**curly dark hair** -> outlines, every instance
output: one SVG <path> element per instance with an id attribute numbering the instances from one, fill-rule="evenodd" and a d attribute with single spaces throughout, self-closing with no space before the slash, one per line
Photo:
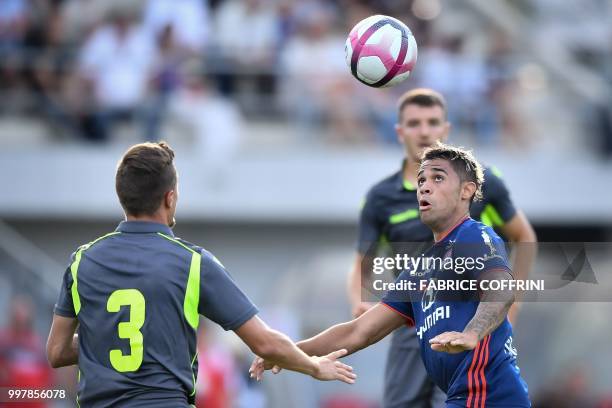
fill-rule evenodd
<path id="1" fill-rule="evenodd" d="M 482 198 L 482 186 L 484 182 L 484 178 L 483 169 L 470 150 L 445 144 L 438 142 L 438 143 L 426 149 L 423 153 L 421 160 L 421 167 L 426 160 L 442 159 L 449 161 L 453 168 L 460 178 L 461 182 L 467 181 L 475 183 L 477 188 L 471 201 L 480 201 Z"/>

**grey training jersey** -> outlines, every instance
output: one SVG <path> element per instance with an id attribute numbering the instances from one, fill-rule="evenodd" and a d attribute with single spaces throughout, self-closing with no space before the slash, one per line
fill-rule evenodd
<path id="1" fill-rule="evenodd" d="M 79 248 L 73 255 L 71 264 L 65 273 L 55 313 L 61 316 L 77 318 L 79 323 L 79 376 L 78 401 L 82 407 L 135 406 L 152 407 L 186 406 L 194 401 L 197 370 L 196 335 L 199 314 L 204 315 L 227 330 L 237 329 L 259 311 L 236 285 L 221 264 L 213 255 L 199 247 L 176 238 L 168 226 L 149 222 L 121 222 L 116 231 Z"/>

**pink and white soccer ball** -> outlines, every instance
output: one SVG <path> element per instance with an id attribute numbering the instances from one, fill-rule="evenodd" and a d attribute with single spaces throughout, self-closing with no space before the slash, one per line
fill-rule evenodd
<path id="1" fill-rule="evenodd" d="M 389 87 L 400 83 L 408 78 L 417 60 L 417 45 L 415 39 L 410 30 L 405 24 L 395 18 L 383 15 L 374 15 L 363 20 L 356 24 L 349 34 L 345 47 L 346 61 L 351 70 L 352 75 L 361 82 L 372 87 Z"/>

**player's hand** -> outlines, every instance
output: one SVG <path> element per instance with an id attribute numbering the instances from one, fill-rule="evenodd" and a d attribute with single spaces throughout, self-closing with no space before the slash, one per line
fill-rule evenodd
<path id="1" fill-rule="evenodd" d="M 429 342 L 433 350 L 453 354 L 459 353 L 465 351 L 473 350 L 478 345 L 478 335 L 473 332 L 445 332 L 431 339 Z"/>
<path id="2" fill-rule="evenodd" d="M 328 355 L 321 357 L 313 356 L 312 358 L 317 366 L 317 370 L 312 376 L 317 379 L 323 381 L 327 381 L 338 380 L 349 384 L 353 384 L 357 376 L 353 372 L 353 368 L 337 360 L 344 356 L 349 352 L 345 349 L 342 349 L 328 354 Z"/>
<path id="3" fill-rule="evenodd" d="M 311 356 L 317 368 L 316 371 L 312 376 L 317 379 L 324 381 L 339 380 L 353 385 L 356 377 L 351 367 L 337 360 L 341 357 L 347 354 L 347 350 L 343 349 L 331 353 L 323 357 Z M 249 370 L 250 377 L 260 381 L 263 376 L 264 371 L 269 370 L 276 374 L 282 371 L 280 367 L 269 362 L 260 357 L 255 358 Z"/>
<path id="4" fill-rule="evenodd" d="M 260 381 L 263 376 L 264 371 L 271 370 L 275 374 L 279 373 L 282 369 L 280 367 L 269 362 L 258 356 L 256 356 L 253 361 L 249 369 L 250 377 Z"/>
<path id="5" fill-rule="evenodd" d="M 353 318 L 356 318 L 360 316 L 367 311 L 372 308 L 375 304 L 370 302 L 359 302 L 352 306 L 352 314 Z"/>

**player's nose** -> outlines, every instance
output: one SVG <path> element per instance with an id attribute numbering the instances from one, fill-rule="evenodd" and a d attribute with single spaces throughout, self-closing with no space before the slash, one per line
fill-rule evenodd
<path id="1" fill-rule="evenodd" d="M 424 124 L 420 126 L 419 131 L 419 135 L 421 139 L 421 141 L 427 141 L 429 138 L 431 134 L 431 129 L 429 125 L 425 124 Z"/>
<path id="2" fill-rule="evenodd" d="M 419 195 L 422 195 L 431 194 L 431 190 L 430 183 L 429 183 L 426 181 L 425 181 L 418 187 L 418 191 Z"/>

